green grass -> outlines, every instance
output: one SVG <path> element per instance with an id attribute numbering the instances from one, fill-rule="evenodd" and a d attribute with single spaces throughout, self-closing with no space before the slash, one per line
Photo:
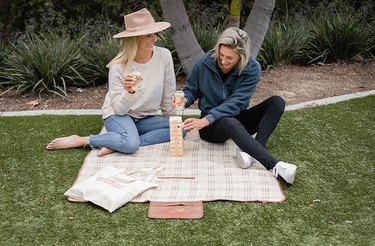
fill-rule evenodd
<path id="1" fill-rule="evenodd" d="M 296 111 L 286 112 L 276 131 L 270 140 L 268 148 L 271 153 L 284 161 L 296 163 L 298 167 L 298 173 L 293 187 L 281 182 L 282 187 L 287 198 L 283 203 L 277 204 L 246 203 L 221 201 L 204 203 L 205 215 L 201 220 L 153 220 L 147 218 L 148 204 L 127 204 L 111 214 L 100 208 L 88 203 L 71 203 L 66 200 L 63 194 L 71 185 L 87 152 L 83 149 L 52 151 L 45 150 L 46 143 L 57 136 L 79 133 L 84 135 L 99 131 L 102 123 L 99 116 L 48 116 L 26 117 L 0 117 L 1 134 L 0 175 L 0 245 L 266 245 L 374 245 L 375 237 L 373 230 L 374 217 L 375 123 L 375 95 L 336 104 Z"/>

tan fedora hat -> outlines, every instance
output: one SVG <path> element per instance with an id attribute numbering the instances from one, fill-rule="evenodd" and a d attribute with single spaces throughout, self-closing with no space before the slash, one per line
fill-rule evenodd
<path id="1" fill-rule="evenodd" d="M 149 34 L 158 32 L 166 29 L 170 27 L 170 23 L 166 22 L 155 22 L 154 18 L 151 15 L 149 11 L 145 8 L 140 10 L 129 14 L 124 17 L 125 26 L 125 30 L 113 36 L 115 38 L 121 38 L 137 36 Z"/>

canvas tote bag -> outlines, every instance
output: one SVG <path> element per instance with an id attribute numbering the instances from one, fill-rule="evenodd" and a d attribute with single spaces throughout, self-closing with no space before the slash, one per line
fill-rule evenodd
<path id="1" fill-rule="evenodd" d="M 123 169 L 119 169 L 112 166 L 107 166 L 99 171 L 98 173 L 83 181 L 74 185 L 63 194 L 68 197 L 68 200 L 78 202 L 91 202 L 102 207 L 111 213 L 131 200 L 143 192 L 149 189 L 157 186 L 157 184 L 151 181 L 157 173 L 163 169 L 162 165 L 143 169 L 137 171 L 127 172 Z M 143 177 L 148 174 L 149 176 Z"/>

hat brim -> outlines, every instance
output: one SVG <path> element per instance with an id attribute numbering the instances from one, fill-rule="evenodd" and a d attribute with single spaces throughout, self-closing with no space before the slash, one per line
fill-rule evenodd
<path id="1" fill-rule="evenodd" d="M 137 36 L 155 33 L 166 29 L 171 26 L 171 24 L 167 22 L 157 22 L 140 30 L 138 30 L 130 31 L 126 30 L 117 34 L 112 37 L 114 38 L 121 38 Z"/>

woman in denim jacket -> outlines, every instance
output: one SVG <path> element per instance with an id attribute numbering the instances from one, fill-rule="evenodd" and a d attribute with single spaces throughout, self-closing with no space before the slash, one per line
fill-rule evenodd
<path id="1" fill-rule="evenodd" d="M 239 167 L 244 168 L 251 166 L 253 158 L 259 161 L 266 169 L 271 170 L 276 177 L 280 175 L 287 183 L 293 183 L 297 167 L 293 164 L 286 163 L 278 160 L 269 154 L 265 148 L 267 141 L 276 127 L 284 111 L 285 102 L 280 96 L 273 96 L 253 107 L 249 108 L 250 99 L 259 82 L 261 74 L 261 68 L 258 62 L 250 56 L 250 41 L 247 33 L 238 28 L 230 27 L 221 34 L 213 50 L 207 53 L 197 61 L 183 89 L 185 96 L 185 106 L 188 107 L 198 100 L 198 106 L 201 112 L 200 119 L 189 118 L 184 121 L 184 129 L 188 132 L 199 131 L 200 136 L 203 140 L 214 143 L 222 143 L 231 138 L 239 148 L 236 153 L 237 162 Z M 256 138 L 252 137 L 256 132 Z"/>

